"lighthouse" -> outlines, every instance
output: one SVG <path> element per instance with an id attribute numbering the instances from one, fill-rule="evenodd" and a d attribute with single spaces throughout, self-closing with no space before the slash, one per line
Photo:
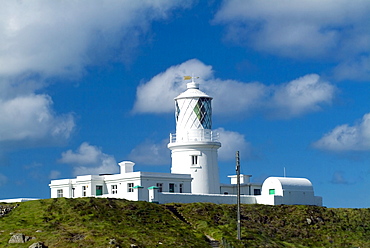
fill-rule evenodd
<path id="1" fill-rule="evenodd" d="M 195 77 L 184 77 L 193 81 L 187 84 L 187 90 L 175 98 L 176 134 L 170 134 L 170 142 L 167 147 L 171 150 L 172 164 L 170 173 L 181 174 L 190 174 L 193 179 L 191 185 L 193 194 L 220 194 L 220 188 L 218 166 L 218 150 L 221 146 L 218 133 L 212 130 L 212 108 L 211 104 L 212 98 L 203 92 L 199 90 L 199 84 L 194 81 Z"/>

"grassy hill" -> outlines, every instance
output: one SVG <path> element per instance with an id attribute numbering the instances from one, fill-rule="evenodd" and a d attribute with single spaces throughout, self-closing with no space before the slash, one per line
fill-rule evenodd
<path id="1" fill-rule="evenodd" d="M 50 248 L 59 247 L 67 248 L 73 247 L 127 247 L 134 245 L 138 247 L 210 247 L 205 235 L 212 237 L 217 240 L 224 241 L 224 245 L 230 247 L 370 247 L 370 209 L 329 209 L 324 207 L 306 206 L 284 206 L 242 205 L 242 241 L 236 240 L 236 205 L 220 205 L 208 203 L 178 204 L 161 205 L 144 202 L 133 202 L 116 199 L 107 199 L 85 198 L 71 199 L 59 198 L 25 202 L 20 204 L 8 214 L 0 218 L 0 247 L 29 247 L 33 242 L 42 241 Z M 7 244 L 11 233 L 22 233 L 37 238 L 24 244 Z M 12 204 L 0 204 L 4 206 Z"/>

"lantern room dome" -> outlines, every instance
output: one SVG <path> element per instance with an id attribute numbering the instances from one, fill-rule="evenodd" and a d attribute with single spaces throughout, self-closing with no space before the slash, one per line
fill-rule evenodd
<path id="1" fill-rule="evenodd" d="M 205 93 L 199 90 L 199 84 L 194 82 L 191 82 L 187 84 L 187 90 L 176 97 L 175 100 L 186 98 L 208 98 L 212 99 L 212 97 L 211 97 Z"/>

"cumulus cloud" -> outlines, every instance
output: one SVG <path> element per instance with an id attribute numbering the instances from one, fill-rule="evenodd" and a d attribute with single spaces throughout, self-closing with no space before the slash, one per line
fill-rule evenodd
<path id="1" fill-rule="evenodd" d="M 320 80 L 320 77 L 316 74 L 310 74 L 292 81 L 286 84 L 280 85 L 275 88 L 275 91 L 271 102 L 274 109 L 278 111 L 273 114 L 286 117 L 299 115 L 303 113 L 309 112 L 313 112 L 321 109 L 321 104 L 330 104 L 334 96 L 335 91 L 335 87 L 327 82 Z"/>
<path id="2" fill-rule="evenodd" d="M 91 145 L 84 141 L 76 151 L 69 150 L 62 153 L 61 158 L 58 162 L 72 165 L 74 169 L 74 175 L 98 174 L 105 173 L 118 173 L 118 166 L 116 161 L 114 157 L 110 155 L 106 154 L 102 152 L 101 148 Z"/>
<path id="3" fill-rule="evenodd" d="M 333 69 L 333 73 L 335 77 L 339 80 L 346 80 L 344 79 L 350 80 L 365 81 L 369 81 L 370 79 L 370 56 L 360 56 L 360 57 L 350 60 L 348 60 L 340 64 Z"/>
<path id="4" fill-rule="evenodd" d="M 151 21 L 166 18 L 172 9 L 188 7 L 191 3 L 185 2 L 165 0 L 159 1 L 121 1 L 105 0 L 92 3 L 86 0 L 69 2 L 61 1 L 46 1 L 38 0 L 34 1 L 4 1 L 0 10 L 0 60 L 0 75 L 12 75 L 30 71 L 51 75 L 60 75 L 80 73 L 85 66 L 102 59 L 102 55 L 114 54 L 119 57 L 123 56 L 123 52 L 129 52 L 131 47 L 136 45 L 139 39 L 147 30 Z"/>
<path id="5" fill-rule="evenodd" d="M 181 64 L 170 67 L 166 71 L 155 76 L 149 81 L 144 84 L 141 84 L 137 89 L 136 99 L 133 111 L 139 113 L 151 112 L 152 113 L 167 113 L 173 111 L 173 104 L 174 106 L 173 98 L 186 89 L 183 79 L 183 76 L 193 74 L 199 77 L 203 80 L 207 79 L 213 75 L 212 67 L 204 64 L 198 60 L 192 59 Z"/>
<path id="6" fill-rule="evenodd" d="M 335 127 L 333 130 L 326 134 L 319 140 L 313 143 L 313 147 L 318 149 L 338 152 L 345 151 L 366 151 L 370 150 L 370 113 L 366 113 L 363 117 L 361 121 L 359 121 L 352 126 L 346 124 Z"/>
<path id="7" fill-rule="evenodd" d="M 133 111 L 139 113 L 166 113 L 174 111 L 174 98 L 186 89 L 186 85 L 183 80 L 183 75 L 190 75 L 194 74 L 198 77 L 197 82 L 201 83 L 204 90 L 210 95 L 215 98 L 214 105 L 214 111 L 226 114 L 230 111 L 230 114 L 252 108 L 256 101 L 265 95 L 265 89 L 264 85 L 257 83 L 244 84 L 240 82 L 229 80 L 224 81 L 213 77 L 214 73 L 211 66 L 207 65 L 196 59 L 191 59 L 179 65 L 172 66 L 162 73 L 155 76 L 149 81 L 140 85 L 137 89 L 136 99 Z M 236 99 L 239 100 L 238 104 L 234 104 Z M 231 94 L 224 94 L 228 92 Z"/>
<path id="8" fill-rule="evenodd" d="M 50 138 L 56 141 L 64 140 L 68 139 L 75 125 L 72 114 L 62 115 L 55 115 L 52 109 L 52 100 L 48 95 L 44 95 L 28 94 L 30 95 L 19 96 L 6 100 L 0 99 L 0 142 L 28 140 L 41 140 L 46 138 Z"/>
<path id="9" fill-rule="evenodd" d="M 137 46 L 145 35 L 148 34 L 151 22 L 167 18 L 174 9 L 191 7 L 191 1 L 184 2 L 167 0 L 155 1 L 146 0 L 138 2 L 105 0 L 92 3 L 86 0 L 69 2 L 61 1 L 50 1 L 46 2 L 41 0 L 29 1 L 4 1 L 0 9 L 0 135 L 1 149 L 18 147 L 28 145 L 49 145 L 55 141 L 64 142 L 71 134 L 76 124 L 72 114 L 58 114 L 53 111 L 52 100 L 50 96 L 42 93 L 50 81 L 67 79 L 79 77 L 83 74 L 86 67 L 111 61 L 125 62 L 132 55 L 133 47 Z"/>
<path id="10" fill-rule="evenodd" d="M 252 148 L 250 143 L 246 141 L 245 137 L 244 135 L 237 132 L 232 131 L 228 131 L 223 128 L 219 128 L 214 131 L 217 131 L 220 135 L 220 141 L 222 145 L 220 149 L 219 150 L 218 155 L 220 160 L 228 161 L 235 160 L 236 152 L 237 151 L 239 151 L 242 156 L 245 157 L 250 157 L 252 154 Z"/>
<path id="11" fill-rule="evenodd" d="M 329 58 L 348 65 L 350 61 L 366 54 L 368 60 L 370 38 L 368 16 L 370 9 L 370 2 L 365 0 L 356 1 L 356 3 L 351 3 L 346 0 L 329 0 L 324 2 L 308 0 L 298 1 L 279 0 L 272 2 L 268 0 L 233 0 L 224 2 L 214 19 L 214 23 L 226 25 L 227 38 L 240 44 L 259 50 L 282 56 L 297 58 Z M 364 68 L 363 72 L 369 77 L 369 71 Z"/>
<path id="12" fill-rule="evenodd" d="M 170 152 L 170 150 L 166 147 L 170 140 L 166 139 L 159 143 L 156 143 L 150 140 L 146 140 L 146 141 L 140 144 L 133 149 L 132 150 L 128 156 L 130 160 L 135 161 L 135 163 L 149 165 L 167 165 L 171 163 Z"/>
<path id="13" fill-rule="evenodd" d="M 215 114 L 230 115 L 240 114 L 247 115 L 259 111 L 275 118 L 290 118 L 311 112 L 320 110 L 322 105 L 330 104 L 335 94 L 335 86 L 321 79 L 319 75 L 313 74 L 307 75 L 287 83 L 278 85 L 267 85 L 257 82 L 246 83 L 233 80 L 225 80 L 214 78 L 214 73 L 211 66 L 206 65 L 196 59 L 192 59 L 181 64 L 170 67 L 166 71 L 155 76 L 150 80 L 137 88 L 137 95 L 133 111 L 137 113 L 166 113 L 174 111 L 173 102 L 173 98 L 185 90 L 185 84 L 181 77 L 185 75 L 191 75 L 192 72 L 199 77 L 198 82 L 201 83 L 201 89 L 214 98 L 213 110 Z"/>
<path id="14" fill-rule="evenodd" d="M 139 164 L 152 165 L 167 165 L 171 164 L 171 158 L 170 151 L 167 146 L 170 140 L 166 139 L 159 143 L 148 140 L 140 144 L 132 150 L 129 155 L 129 159 Z M 237 132 L 228 131 L 223 128 L 219 128 L 214 130 L 220 134 L 220 142 L 222 143 L 222 147 L 219 150 L 218 155 L 220 160 L 227 161 L 235 160 L 235 155 L 236 151 L 240 151 L 241 154 L 246 157 L 250 157 L 252 150 L 250 143 L 246 141 L 244 135 Z"/>
<path id="15" fill-rule="evenodd" d="M 232 115 L 242 113 L 247 115 L 257 110 L 262 108 L 264 104 L 263 102 L 267 99 L 270 93 L 270 89 L 266 86 L 261 83 L 257 82 L 245 83 L 232 80 L 211 79 L 206 82 L 204 86 L 204 90 L 210 95 L 215 98 L 213 102 L 213 110 L 215 114 Z"/>

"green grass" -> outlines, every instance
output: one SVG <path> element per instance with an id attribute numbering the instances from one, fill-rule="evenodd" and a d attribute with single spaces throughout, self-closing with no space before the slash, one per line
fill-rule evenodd
<path id="1" fill-rule="evenodd" d="M 162 243 L 161 247 L 207 247 L 207 242 L 203 239 L 203 235 L 190 228 L 184 223 L 174 218 L 171 213 L 162 206 L 145 202 L 132 202 L 124 200 L 86 198 L 72 199 L 58 198 L 21 203 L 18 207 L 5 217 L 0 218 L 0 247 L 28 247 L 31 243 L 21 244 L 7 244 L 10 237 L 9 233 L 21 233 L 38 238 L 34 241 L 41 241 L 50 247 L 109 247 L 109 240 L 114 238 L 123 247 L 130 247 L 131 243 L 142 247 L 155 247 Z M 43 232 L 35 232 L 39 229 Z"/>
<path id="2" fill-rule="evenodd" d="M 308 206 L 283 206 L 247 205 L 242 205 L 241 211 L 242 241 L 236 241 L 236 205 L 222 205 L 199 203 L 192 204 L 183 204 L 178 209 L 186 219 L 203 232 L 210 235 L 214 234 L 218 238 L 221 236 L 225 238 L 236 247 L 370 247 L 370 209 L 329 209 L 324 207 Z"/>
<path id="3" fill-rule="evenodd" d="M 84 198 L 73 199 L 57 198 L 20 203 L 18 207 L 5 216 L 0 218 L 0 247 L 28 247 L 33 242 L 42 241 L 51 248 L 88 247 L 109 247 L 109 240 L 114 238 L 121 247 L 130 247 L 131 243 L 142 247 L 209 247 L 204 235 L 208 235 L 220 241 L 223 239 L 234 247 L 296 247 L 300 248 L 309 247 L 370 247 L 370 209 L 329 209 L 324 207 L 308 206 L 285 206 L 241 205 L 242 241 L 236 240 L 236 205 L 220 205 L 208 203 L 173 204 L 191 225 L 186 224 L 173 215 L 165 206 L 146 202 L 134 202 L 116 199 Z M 35 241 L 30 241 L 24 244 L 7 244 L 11 233 L 22 233 L 26 235 L 36 237 Z"/>

